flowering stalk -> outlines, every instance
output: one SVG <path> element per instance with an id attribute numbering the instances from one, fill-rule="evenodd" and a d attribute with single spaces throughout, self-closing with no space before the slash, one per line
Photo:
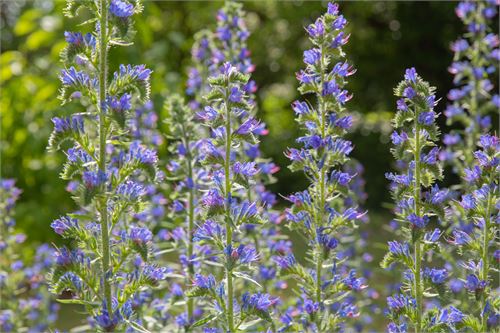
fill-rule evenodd
<path id="1" fill-rule="evenodd" d="M 456 173 L 461 174 L 466 167 L 474 163 L 473 152 L 476 150 L 480 135 L 486 133 L 491 127 L 491 118 L 489 114 L 500 108 L 500 98 L 498 94 L 491 95 L 494 87 L 490 79 L 496 71 L 500 60 L 499 40 L 498 35 L 491 32 L 490 21 L 497 15 L 497 11 L 494 0 L 486 1 L 464 1 L 459 3 L 456 9 L 456 14 L 467 27 L 467 32 L 459 39 L 452 44 L 451 48 L 454 53 L 453 63 L 449 68 L 449 72 L 454 75 L 455 88 L 449 91 L 448 99 L 452 102 L 445 111 L 448 125 L 459 125 L 459 129 L 453 129 L 449 134 L 445 135 L 443 141 L 447 147 L 447 151 L 441 157 L 451 163 Z"/>
<path id="2" fill-rule="evenodd" d="M 60 97 L 64 103 L 80 99 L 85 100 L 89 106 L 86 112 L 63 118 L 53 117 L 54 130 L 50 138 L 49 149 L 62 149 L 64 143 L 69 141 L 73 146 L 66 151 L 68 159 L 60 177 L 78 185 L 74 197 L 80 206 L 79 211 L 55 220 L 51 225 L 55 232 L 75 242 L 77 249 L 62 248 L 58 250 L 55 267 L 51 274 L 53 292 L 59 295 L 66 294 L 69 300 L 60 299 L 61 302 L 83 304 L 92 318 L 91 324 L 107 331 L 120 330 L 125 326 L 140 327 L 139 320 L 133 320 L 132 300 L 145 286 L 156 287 L 167 275 L 166 269 L 149 264 L 152 235 L 148 228 L 132 225 L 128 215 L 140 212 L 146 206 L 142 199 L 146 192 L 142 183 L 138 179 L 154 179 L 156 175 L 157 152 L 145 148 L 139 141 L 131 141 L 128 135 L 132 106 L 148 99 L 150 71 L 143 66 L 122 65 L 109 81 L 107 74 L 107 53 L 110 45 L 128 45 L 133 32 L 131 15 L 142 11 L 141 3 L 118 0 L 101 0 L 96 7 L 90 2 L 68 1 L 67 14 L 72 18 L 80 9 L 85 8 L 98 19 L 95 31 L 84 34 L 77 32 L 65 32 L 67 46 L 61 55 L 66 68 L 62 71 L 61 78 L 63 86 Z"/>
<path id="3" fill-rule="evenodd" d="M 251 246 L 237 243 L 237 236 L 243 224 L 258 224 L 262 222 L 257 213 L 257 205 L 239 198 L 237 190 L 248 187 L 251 180 L 258 172 L 253 163 L 234 160 L 233 149 L 244 142 L 255 142 L 254 132 L 257 122 L 249 116 L 250 106 L 243 87 L 248 81 L 248 77 L 239 72 L 228 62 L 221 67 L 219 76 L 210 78 L 211 91 L 206 98 L 211 105 L 198 113 L 198 117 L 205 120 L 212 132 L 212 137 L 203 141 L 202 154 L 212 178 L 212 186 L 201 199 L 206 222 L 195 232 L 195 240 L 215 247 L 220 252 L 219 259 L 224 263 L 224 283 L 217 284 L 212 274 L 207 277 L 195 274 L 194 288 L 186 293 L 190 297 L 208 297 L 216 303 L 209 316 L 199 321 L 204 322 L 215 318 L 226 331 L 235 332 L 248 326 L 251 319 L 256 317 L 270 322 L 270 308 L 278 301 L 265 294 L 258 293 L 251 296 L 247 291 L 241 298 L 241 305 L 237 300 L 235 291 L 238 279 L 252 283 L 256 283 L 248 273 L 251 265 L 259 259 L 256 249 Z M 217 222 L 223 221 L 223 227 Z"/>
<path id="4" fill-rule="evenodd" d="M 493 254 L 490 250 L 498 231 L 497 223 L 493 222 L 498 218 L 499 183 L 498 178 L 500 155 L 500 142 L 497 136 L 487 135 L 480 136 L 479 149 L 474 152 L 475 162 L 473 166 L 464 170 L 463 178 L 468 184 L 468 191 L 463 194 L 460 202 L 455 202 L 455 209 L 466 219 L 473 222 L 473 228 L 462 228 L 457 226 L 453 231 L 450 243 L 457 246 L 460 254 L 465 259 L 460 265 L 466 269 L 465 288 L 474 297 L 476 301 L 480 301 L 480 307 L 463 305 L 467 310 L 468 315 L 463 325 L 477 332 L 485 332 L 498 328 L 499 322 L 499 314 L 498 299 L 492 290 L 491 285 L 493 274 L 497 272 L 500 255 L 500 251 L 496 250 Z"/>
<path id="5" fill-rule="evenodd" d="M 404 281 L 401 293 L 387 298 L 389 310 L 387 314 L 391 322 L 388 327 L 389 332 L 406 331 L 407 322 L 410 322 L 416 332 L 425 332 L 435 329 L 454 329 L 454 325 L 462 320 L 463 316 L 457 309 L 451 307 L 440 312 L 436 308 L 427 312 L 424 308 L 424 293 L 435 296 L 443 296 L 445 292 L 444 284 L 448 276 L 448 271 L 444 268 L 433 268 L 423 267 L 426 253 L 439 250 L 437 242 L 441 236 L 441 231 L 436 228 L 425 232 L 432 220 L 443 221 L 445 217 L 445 206 L 450 197 L 449 190 L 441 189 L 435 185 L 435 181 L 442 178 L 442 168 L 438 159 L 439 149 L 434 145 L 438 138 L 439 131 L 435 122 L 436 115 L 433 109 L 436 103 L 434 94 L 435 88 L 431 87 L 417 75 L 415 68 L 406 69 L 405 78 L 395 89 L 395 95 L 401 98 L 397 101 L 398 110 L 394 119 L 395 130 L 391 136 L 394 147 L 392 152 L 397 160 L 405 167 L 402 174 L 385 174 L 392 183 L 391 188 L 397 204 L 395 211 L 398 222 L 402 223 L 401 236 L 406 240 L 402 243 L 395 241 L 389 242 L 389 250 L 382 263 L 382 267 L 386 268 L 395 263 L 402 265 L 407 270 L 404 275 Z"/>
<path id="6" fill-rule="evenodd" d="M 33 259 L 29 259 L 22 255 L 26 235 L 14 232 L 15 225 L 14 212 L 15 204 L 21 192 L 15 185 L 14 179 L 0 179 L 0 279 L 0 331 L 5 332 L 35 331 L 39 332 L 51 330 L 57 318 L 59 307 L 52 299 L 47 287 L 47 282 L 44 278 L 54 263 L 54 250 L 45 244 L 38 247 Z"/>
<path id="7" fill-rule="evenodd" d="M 178 195 L 174 201 L 174 210 L 176 214 L 182 214 L 187 225 L 187 234 L 185 238 L 185 250 L 183 255 L 186 255 L 185 280 L 186 286 L 190 286 L 194 278 L 195 268 L 195 245 L 193 239 L 197 214 L 196 206 L 198 201 L 198 185 L 201 181 L 200 176 L 195 168 L 199 168 L 198 149 L 199 143 L 197 139 L 200 133 L 200 129 L 194 120 L 194 114 L 192 110 L 188 108 L 183 99 L 177 95 L 173 95 L 166 100 L 165 105 L 165 109 L 168 113 L 168 117 L 165 121 L 169 128 L 169 133 L 168 138 L 173 142 L 177 143 L 175 150 L 175 154 L 179 157 L 174 160 L 178 167 L 169 166 L 169 179 L 180 181 L 176 191 Z M 186 329 L 194 322 L 195 298 L 188 298 L 186 302 L 187 325 L 185 325 Z"/>
<path id="8" fill-rule="evenodd" d="M 305 146 L 300 149 L 291 149 L 286 153 L 292 162 L 290 167 L 292 171 L 303 170 L 312 183 L 308 190 L 291 195 L 287 199 L 293 203 L 293 207 L 285 213 L 293 229 L 297 229 L 306 236 L 310 249 L 310 261 L 316 263 L 313 272 L 309 273 L 291 257 L 278 258 L 278 263 L 285 274 L 291 274 L 296 277 L 304 294 L 303 299 L 304 321 L 312 329 L 319 331 L 335 331 L 345 318 L 359 315 L 355 305 L 347 301 L 341 301 L 351 290 L 358 291 L 364 288 L 362 280 L 355 277 L 355 271 L 350 272 L 348 277 L 342 278 L 338 269 L 341 261 L 335 253 L 340 237 L 348 227 L 363 216 L 354 206 L 345 207 L 345 198 L 352 196 L 349 184 L 354 175 L 342 171 L 343 166 L 353 148 L 351 143 L 341 138 L 351 126 L 353 120 L 346 113 L 344 105 L 352 96 L 343 88 L 347 78 L 356 71 L 345 62 L 335 62 L 343 59 L 342 46 L 347 43 L 349 37 L 343 30 L 347 22 L 338 10 L 338 5 L 329 3 L 327 12 L 306 29 L 315 48 L 304 52 L 304 62 L 307 68 L 296 75 L 301 84 L 299 91 L 303 94 L 314 93 L 318 102 L 316 109 L 306 102 L 295 101 L 293 107 L 299 124 L 303 126 L 308 134 L 296 140 Z M 332 278 L 324 275 L 325 267 L 331 267 Z"/>

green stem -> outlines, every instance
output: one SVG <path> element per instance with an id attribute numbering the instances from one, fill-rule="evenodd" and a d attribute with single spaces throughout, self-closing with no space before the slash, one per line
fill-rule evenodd
<path id="1" fill-rule="evenodd" d="M 488 195 L 486 210 L 484 218 L 483 236 L 482 253 L 482 259 L 483 263 L 481 280 L 488 281 L 489 265 L 489 241 L 491 210 L 491 189 Z M 487 332 L 487 316 L 485 313 L 481 318 L 481 326 L 483 331 Z M 487 299 L 487 295 L 486 290 L 483 290 L 481 304 L 481 312 L 486 305 Z M 489 182 L 490 184 L 493 183 L 493 177 L 490 177 Z"/>
<path id="2" fill-rule="evenodd" d="M 231 194 L 230 165 L 231 141 L 231 119 L 230 110 L 228 103 L 229 89 L 227 89 L 224 104 L 225 105 L 226 121 L 225 127 L 226 133 L 226 143 L 224 167 L 225 175 L 226 216 L 226 249 L 232 246 L 232 230 L 230 202 Z M 226 277 L 228 294 L 227 315 L 228 328 L 231 333 L 234 332 L 234 320 L 233 297 L 233 289 L 232 270 L 226 265 Z"/>
<path id="3" fill-rule="evenodd" d="M 320 201 L 319 214 L 317 222 L 317 227 L 321 227 L 323 224 L 325 212 L 326 197 L 325 192 L 326 165 L 323 165 L 320 172 Z M 321 285 L 321 279 L 323 260 L 322 249 L 320 244 L 318 243 L 316 261 L 316 300 L 321 307 L 322 302 Z M 321 115 L 321 139 L 324 140 L 326 136 L 326 112 L 324 99 L 321 94 L 318 97 L 319 111 Z M 325 78 L 325 54 L 322 46 L 321 49 L 321 57 L 320 64 L 321 78 L 320 82 L 322 91 Z M 318 326 L 318 331 L 321 332 L 321 323 Z M 325 154 L 325 150 L 321 149 L 322 154 Z"/>
<path id="4" fill-rule="evenodd" d="M 417 316 L 415 326 L 415 332 L 418 333 L 422 331 L 422 301 L 423 295 L 421 279 L 421 267 L 422 259 L 420 235 L 418 235 L 414 245 L 415 247 L 415 269 L 414 273 L 415 277 L 415 288 L 417 312 Z M 420 212 L 421 190 L 420 185 L 421 181 L 420 166 L 420 129 L 418 122 L 417 109 L 415 109 L 415 180 L 414 194 L 415 198 L 415 214 L 420 218 Z"/>
<path id="5" fill-rule="evenodd" d="M 108 4 L 107 0 L 100 0 L 100 17 L 99 60 L 99 138 L 100 142 L 99 151 L 99 171 L 106 174 L 106 146 L 105 105 L 107 97 L 107 52 Z M 112 304 L 110 279 L 110 250 L 108 224 L 108 210 L 107 212 L 108 200 L 107 195 L 105 192 L 102 198 L 100 207 L 102 255 L 101 259 L 102 263 L 102 274 L 104 290 L 104 299 L 106 300 L 107 312 L 112 319 Z"/>
<path id="6" fill-rule="evenodd" d="M 195 191 L 194 186 L 189 189 L 188 208 L 188 242 L 187 253 L 188 261 L 186 279 L 186 284 L 189 285 L 194 275 L 194 266 L 191 260 L 193 253 L 193 249 L 194 247 L 192 239 L 194 231 L 194 216 L 195 218 L 194 209 Z M 185 140 L 184 144 L 187 150 L 186 159 L 186 163 L 188 174 L 189 179 L 193 180 L 193 176 L 192 155 L 190 150 L 190 146 L 189 133 L 187 133 L 184 124 L 182 124 L 183 133 Z M 191 322 L 193 318 L 194 306 L 194 298 L 189 297 L 187 300 L 186 306 L 188 318 L 188 321 Z"/>

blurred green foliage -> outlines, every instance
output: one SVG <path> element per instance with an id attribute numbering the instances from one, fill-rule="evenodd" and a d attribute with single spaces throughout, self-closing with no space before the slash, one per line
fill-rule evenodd
<path id="1" fill-rule="evenodd" d="M 62 17 L 64 2 L 44 0 L 24 1 L 0 1 L 2 52 L 0 58 L 1 97 L 0 101 L 1 119 L 1 177 L 15 178 L 24 192 L 18 206 L 17 214 L 18 224 L 32 240 L 45 241 L 56 239 L 48 225 L 58 215 L 72 210 L 74 205 L 58 177 L 63 156 L 46 152 L 47 139 L 52 128 L 51 117 L 69 112 L 67 107 L 62 110 L 56 97 L 59 87 L 58 74 L 60 70 L 59 53 L 64 44 L 63 31 L 75 29 L 76 22 Z M 415 66 L 421 75 L 438 88 L 438 96 L 444 98 L 451 85 L 451 79 L 446 70 L 453 56 L 448 49 L 449 43 L 462 33 L 463 27 L 454 14 L 455 2 L 343 2 L 340 7 L 349 22 L 348 28 L 352 35 L 346 51 L 350 60 L 359 71 L 351 79 L 348 87 L 355 96 L 348 106 L 357 116 L 356 131 L 351 135 L 356 147 L 354 154 L 366 167 L 367 188 L 369 195 L 368 208 L 374 210 L 381 209 L 383 203 L 389 201 L 384 174 L 392 165 L 387 143 L 391 117 L 395 102 L 392 90 L 406 67 Z M 254 77 L 259 87 L 258 98 L 260 117 L 266 122 L 270 132 L 262 145 L 265 155 L 273 158 L 282 168 L 278 175 L 279 181 L 272 189 L 276 192 L 284 194 L 305 188 L 303 175 L 289 173 L 283 152 L 286 148 L 295 145 L 294 139 L 299 135 L 289 104 L 297 97 L 295 74 L 302 66 L 302 51 L 309 47 L 303 27 L 324 10 L 326 2 L 310 2 L 248 1 L 243 4 L 247 12 L 247 23 L 252 33 L 249 43 L 256 69 Z M 194 33 L 203 28 L 215 28 L 215 15 L 222 2 L 202 2 L 146 1 L 144 14 L 137 19 L 137 33 L 135 47 L 111 49 L 110 66 L 112 71 L 120 63 L 145 64 L 153 70 L 152 89 L 155 108 L 161 117 L 163 99 L 171 92 L 183 92 Z M 446 104 L 442 101 L 438 107 L 441 111 Z"/>

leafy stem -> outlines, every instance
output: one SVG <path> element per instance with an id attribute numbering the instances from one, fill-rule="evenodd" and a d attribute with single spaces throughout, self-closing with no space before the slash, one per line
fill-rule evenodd
<path id="1" fill-rule="evenodd" d="M 100 26 L 99 49 L 99 103 L 98 107 L 99 111 L 99 138 L 100 142 L 99 155 L 99 171 L 106 175 L 106 132 L 105 119 L 107 92 L 107 52 L 108 8 L 108 0 L 100 0 L 100 15 L 99 22 Z M 105 192 L 100 201 L 101 232 L 102 254 L 101 258 L 102 264 L 102 273 L 104 292 L 104 297 L 106 304 L 108 315 L 112 318 L 111 287 L 110 282 L 110 250 L 108 224 L 108 196 Z"/>

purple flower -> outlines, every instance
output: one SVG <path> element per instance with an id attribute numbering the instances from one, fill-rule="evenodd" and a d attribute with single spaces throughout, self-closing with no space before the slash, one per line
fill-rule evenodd
<path id="1" fill-rule="evenodd" d="M 399 255 L 405 256 L 409 257 L 410 255 L 409 251 L 409 247 L 408 243 L 406 243 L 402 244 L 396 241 L 389 241 L 388 243 L 389 247 L 389 251 L 394 254 Z"/>
<path id="2" fill-rule="evenodd" d="M 238 129 L 235 132 L 236 134 L 241 135 L 247 135 L 254 132 L 255 130 L 259 128 L 260 124 L 259 121 L 253 118 L 248 118 L 244 123 L 240 125 Z"/>
<path id="3" fill-rule="evenodd" d="M 448 276 L 448 271 L 445 269 L 437 269 L 431 268 L 433 269 L 426 268 L 424 272 L 424 276 L 425 276 L 431 280 L 433 284 L 443 284 Z"/>
<path id="4" fill-rule="evenodd" d="M 80 116 L 73 116 L 71 117 L 62 118 L 54 117 L 52 119 L 53 124 L 54 122 L 54 128 L 55 132 L 59 133 L 63 133 L 68 131 L 72 131 L 76 133 L 84 133 L 84 122 L 82 117 Z"/>
<path id="5" fill-rule="evenodd" d="M 137 227 L 133 227 L 130 229 L 129 236 L 130 240 L 132 240 L 135 244 L 139 245 L 143 245 L 146 244 L 151 241 L 153 236 L 150 230 L 146 228 Z"/>
<path id="6" fill-rule="evenodd" d="M 354 177 L 348 173 L 342 172 L 335 170 L 333 170 L 330 176 L 330 180 L 342 186 L 347 186 L 349 183 Z"/>
<path id="7" fill-rule="evenodd" d="M 235 262 L 239 261 L 242 264 L 249 264 L 253 262 L 258 260 L 258 255 L 254 247 L 246 246 L 241 244 L 237 248 L 233 248 L 231 244 L 224 249 L 224 252 L 229 258 Z"/>
<path id="8" fill-rule="evenodd" d="M 146 265 L 143 269 L 142 273 L 151 283 L 156 284 L 161 280 L 165 280 L 167 276 L 168 270 L 166 267 L 159 267 L 152 265 Z"/>
<path id="9" fill-rule="evenodd" d="M 469 274 L 466 278 L 465 284 L 465 288 L 470 291 L 474 292 L 478 292 L 482 290 L 487 286 L 487 282 L 483 280 L 480 280 L 477 276 L 473 274 Z"/>
<path id="10" fill-rule="evenodd" d="M 216 282 L 214 276 L 210 274 L 209 276 L 204 276 L 200 274 L 195 274 L 194 278 L 193 285 L 199 288 L 206 289 L 211 289 L 215 288 Z"/>
<path id="11" fill-rule="evenodd" d="M 64 235 L 67 231 L 73 228 L 78 228 L 78 220 L 67 216 L 63 216 L 58 219 L 54 220 L 51 224 L 51 226 L 54 230 L 54 231 L 60 235 Z"/>
<path id="12" fill-rule="evenodd" d="M 405 74 L 404 76 L 405 80 L 409 81 L 413 83 L 416 83 L 417 75 L 417 73 L 414 67 L 411 68 L 407 69 L 406 68 Z"/>
<path id="13" fill-rule="evenodd" d="M 204 206 L 211 207 L 223 207 L 225 202 L 224 198 L 220 195 L 219 191 L 215 189 L 212 189 L 205 193 L 206 194 L 202 197 L 201 201 Z"/>
<path id="14" fill-rule="evenodd" d="M 416 93 L 414 89 L 411 87 L 406 87 L 403 92 L 403 96 L 409 99 L 414 99 L 412 98 L 416 97 Z"/>
<path id="15" fill-rule="evenodd" d="M 351 270 L 346 278 L 343 279 L 343 282 L 346 287 L 351 290 L 358 291 L 362 290 L 363 289 L 367 287 L 363 283 L 363 278 L 356 278 L 356 272 L 355 270 Z"/>
<path id="16" fill-rule="evenodd" d="M 146 68 L 145 65 L 135 65 L 137 66 L 126 65 L 126 66 L 122 64 L 122 65 L 119 66 L 119 71 L 114 73 L 114 79 L 117 80 L 122 80 L 126 78 L 126 77 L 130 77 L 131 79 L 140 81 L 144 81 L 148 80 L 152 71 Z"/>
<path id="17" fill-rule="evenodd" d="M 131 17 L 134 13 L 134 9 L 133 5 L 128 3 L 128 2 L 121 0 L 111 0 L 109 11 L 114 15 L 121 18 Z"/>
<path id="18" fill-rule="evenodd" d="M 124 183 L 120 184 L 117 188 L 117 194 L 122 196 L 126 198 L 131 201 L 135 201 L 147 193 L 145 189 L 142 185 L 130 180 L 128 180 Z"/>
<path id="19" fill-rule="evenodd" d="M 296 114 L 298 115 L 309 114 L 311 111 L 307 103 L 307 102 L 294 101 L 292 104 L 292 107 Z"/>
<path id="20" fill-rule="evenodd" d="M 279 256 L 278 257 L 274 257 L 274 260 L 279 267 L 283 270 L 286 270 L 293 267 L 297 264 L 295 257 L 294 258 L 293 254 L 289 254 L 289 255 L 283 257 Z"/>
<path id="21" fill-rule="evenodd" d="M 413 298 L 406 296 L 402 294 L 397 294 L 393 296 L 389 296 L 387 299 L 387 303 L 390 309 L 393 311 L 397 312 L 401 310 L 406 307 L 411 308 L 415 308 L 416 306 L 416 302 Z"/>
<path id="22" fill-rule="evenodd" d="M 221 238 L 224 233 L 224 229 L 218 224 L 215 222 L 211 220 L 206 220 L 204 224 L 199 227 L 195 232 L 193 237 L 193 241 L 198 242 L 198 241 L 207 240 L 211 241 L 217 239 L 217 238 Z"/>
<path id="23" fill-rule="evenodd" d="M 428 243 L 434 243 L 440 238 L 441 234 L 440 230 L 437 228 L 430 232 L 425 233 L 424 237 L 424 241 Z"/>
<path id="24" fill-rule="evenodd" d="M 429 126 L 433 124 L 435 116 L 435 113 L 432 111 L 428 111 L 430 112 L 423 112 L 418 115 L 418 122 L 423 125 Z"/>
<path id="25" fill-rule="evenodd" d="M 321 52 L 319 49 L 315 48 L 313 49 L 304 51 L 304 63 L 311 65 L 316 65 L 320 62 L 321 58 Z"/>
<path id="26" fill-rule="evenodd" d="M 316 313 L 319 309 L 319 303 L 317 302 L 315 302 L 309 299 L 305 299 L 304 301 L 303 308 L 307 314 L 312 315 L 310 314 Z"/>
<path id="27" fill-rule="evenodd" d="M 393 144 L 396 145 L 400 145 L 407 141 L 408 140 L 408 136 L 405 132 L 401 132 L 401 134 L 398 134 L 395 130 L 391 135 L 391 139 Z"/>
<path id="28" fill-rule="evenodd" d="M 319 18 L 314 24 L 310 24 L 306 29 L 310 37 L 315 38 L 319 37 L 324 35 L 325 31 L 323 23 Z"/>
<path id="29" fill-rule="evenodd" d="M 252 309 L 256 309 L 262 311 L 268 311 L 270 307 L 274 306 L 278 302 L 279 298 L 271 298 L 270 294 L 265 294 L 259 293 L 251 295 L 247 292 L 245 292 L 242 297 L 242 308 L 247 311 Z"/>
<path id="30" fill-rule="evenodd" d="M 106 182 L 107 180 L 106 174 L 105 174 L 101 171 L 96 172 L 90 171 L 84 171 L 82 175 L 82 179 L 84 184 L 87 189 L 93 189 L 98 187 Z"/>
<path id="31" fill-rule="evenodd" d="M 461 322 L 465 317 L 465 315 L 460 311 L 451 305 L 449 308 L 445 309 L 442 310 L 437 321 L 442 323 L 453 324 Z"/>
<path id="32" fill-rule="evenodd" d="M 408 222 L 410 222 L 413 226 L 414 227 L 419 228 L 423 228 L 427 225 L 429 221 L 429 217 L 424 215 L 423 217 L 420 217 L 415 214 L 416 213 L 411 213 L 407 218 Z"/>
<path id="33" fill-rule="evenodd" d="M 230 93 L 229 97 L 229 101 L 234 103 L 238 103 L 242 101 L 243 94 L 241 90 L 237 87 L 232 87 Z"/>

